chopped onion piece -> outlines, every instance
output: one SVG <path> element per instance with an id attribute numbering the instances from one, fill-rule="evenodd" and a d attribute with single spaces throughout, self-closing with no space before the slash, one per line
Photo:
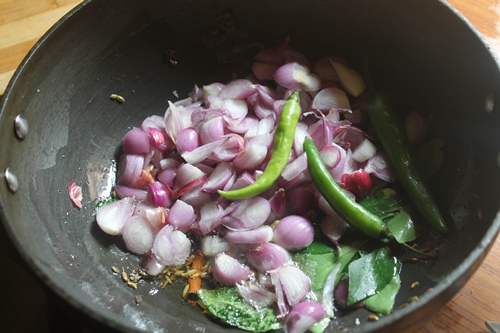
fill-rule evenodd
<path id="1" fill-rule="evenodd" d="M 367 161 L 370 158 L 375 154 L 377 150 L 375 145 L 368 139 L 365 138 L 353 151 L 352 154 L 352 158 L 356 161 L 360 163 Z"/>
<path id="2" fill-rule="evenodd" d="M 306 274 L 296 267 L 287 265 L 284 265 L 276 270 L 279 280 L 279 282 L 282 288 L 287 301 L 288 305 L 293 306 L 297 304 L 302 300 L 303 300 L 309 291 L 310 287 L 310 281 Z"/>
<path id="3" fill-rule="evenodd" d="M 179 230 L 183 232 L 187 232 L 190 228 L 196 217 L 194 210 L 192 206 L 179 199 L 175 201 L 170 210 L 168 217 L 168 223 L 173 226 L 177 230 Z"/>
<path id="4" fill-rule="evenodd" d="M 159 231 L 154 240 L 152 251 L 160 263 L 167 266 L 174 266 L 183 264 L 187 259 L 190 253 L 191 247 L 191 243 L 190 241 L 183 232 L 176 230 L 171 225 L 167 225 Z"/>
<path id="5" fill-rule="evenodd" d="M 352 193 L 358 200 L 366 196 L 372 188 L 372 182 L 369 174 L 365 170 L 361 169 L 351 173 L 342 175 L 341 182 L 341 187 L 346 190 Z"/>
<path id="6" fill-rule="evenodd" d="M 166 169 L 158 173 L 157 176 L 158 181 L 166 185 L 172 189 L 175 185 L 175 179 L 177 175 L 177 169 L 171 168 L 170 169 Z"/>
<path id="7" fill-rule="evenodd" d="M 215 279 L 220 283 L 224 285 L 234 285 L 242 282 L 248 279 L 251 273 L 251 272 L 248 266 L 242 264 L 236 259 L 224 253 L 221 253 L 216 256 L 212 265 L 212 273 Z"/>
<path id="8" fill-rule="evenodd" d="M 202 144 L 207 144 L 216 141 L 221 140 L 224 136 L 224 120 L 222 116 L 220 117 L 216 117 L 211 119 L 207 121 L 202 124 L 200 129 L 199 136 Z M 192 151 L 193 149 L 189 150 Z"/>
<path id="9" fill-rule="evenodd" d="M 328 112 L 333 109 L 342 110 L 350 110 L 351 106 L 348 98 L 346 94 L 343 90 L 334 87 L 330 87 L 321 90 L 314 96 L 311 107 L 312 109 L 317 110 Z"/>
<path id="10" fill-rule="evenodd" d="M 128 154 L 122 154 L 119 159 L 118 166 L 119 164 L 118 171 L 117 181 L 119 185 L 131 186 L 135 180 L 139 178 L 143 170 L 144 162 L 144 155 Z"/>
<path id="11" fill-rule="evenodd" d="M 323 233 L 336 247 L 340 248 L 339 241 L 340 237 L 342 236 L 348 224 L 339 216 L 333 216 L 337 214 L 332 210 L 329 215 L 324 216 L 321 222 L 321 229 Z"/>
<path id="12" fill-rule="evenodd" d="M 106 233 L 110 235 L 117 235 L 121 234 L 124 226 L 128 219 L 133 215 L 135 207 L 135 199 L 132 197 L 127 197 L 118 201 L 112 202 L 107 204 L 99 209 L 96 214 L 96 220 L 100 228 Z"/>
<path id="13" fill-rule="evenodd" d="M 166 266 L 162 264 L 156 259 L 155 255 L 151 252 L 150 252 L 146 255 L 143 266 L 147 274 L 152 275 L 150 276 L 155 276 L 161 273 L 165 267 Z"/>
<path id="14" fill-rule="evenodd" d="M 280 85 L 288 89 L 301 89 L 307 91 L 314 91 L 319 90 L 320 86 L 320 81 L 316 74 L 311 73 L 307 67 L 297 62 L 290 62 L 283 65 L 277 69 L 273 76 L 274 80 Z"/>
<path id="15" fill-rule="evenodd" d="M 290 251 L 300 250 L 307 247 L 312 243 L 314 236 L 314 229 L 311 222 L 307 219 L 301 216 L 295 215 L 290 215 L 283 218 L 275 225 L 274 230 L 273 242 Z"/>
<path id="16" fill-rule="evenodd" d="M 123 239 L 127 247 L 127 249 L 134 253 L 139 254 L 144 254 L 148 252 L 151 248 L 153 244 L 154 236 L 153 231 L 148 223 L 142 218 L 138 216 L 132 216 L 128 220 L 124 226 L 122 231 Z"/>
<path id="17" fill-rule="evenodd" d="M 230 163 L 224 162 L 220 162 L 209 176 L 206 183 L 202 186 L 202 190 L 208 192 L 215 192 L 218 190 L 222 190 L 227 183 L 233 178 L 235 177 L 235 173 Z"/>
<path id="18" fill-rule="evenodd" d="M 251 198 L 232 202 L 226 209 L 222 222 L 226 227 L 232 230 L 246 230 L 256 228 L 263 224 L 267 219 L 271 211 L 270 205 L 268 201 L 261 197 L 257 196 Z"/>
<path id="19" fill-rule="evenodd" d="M 139 202 L 136 206 L 135 210 L 134 215 L 142 218 L 148 223 L 152 230 L 155 235 L 165 226 L 166 222 L 166 212 L 165 208 L 161 207 L 156 207 L 148 204 L 144 202 Z"/>
<path id="20" fill-rule="evenodd" d="M 273 237 L 273 230 L 269 225 L 264 225 L 252 230 L 245 230 L 229 231 L 225 233 L 224 239 L 230 243 L 243 244 L 251 244 L 269 242 Z"/>
<path id="21" fill-rule="evenodd" d="M 177 174 L 175 182 L 175 188 L 180 188 L 194 181 L 202 178 L 206 176 L 204 172 L 197 167 L 189 163 L 183 163 L 177 170 Z"/>
<path id="22" fill-rule="evenodd" d="M 219 237 L 220 236 L 214 235 L 210 235 L 212 236 L 206 236 L 202 238 L 201 243 L 201 248 L 203 255 L 210 257 L 213 257 L 220 253 L 228 251 L 230 247 L 229 243 Z"/>
<path id="23" fill-rule="evenodd" d="M 253 282 L 248 282 L 243 284 L 236 284 L 237 289 L 240 296 L 248 303 L 258 310 L 266 307 L 271 306 L 276 299 L 276 295 L 272 292 L 268 290 L 263 286 L 257 283 Z"/>
<path id="24" fill-rule="evenodd" d="M 224 215 L 224 211 L 222 207 L 215 202 L 211 201 L 203 205 L 200 210 L 199 227 L 202 234 L 205 235 L 213 231 L 221 224 L 223 215 Z"/>
<path id="25" fill-rule="evenodd" d="M 113 188 L 119 198 L 131 197 L 135 197 L 137 201 L 141 201 L 146 200 L 148 191 L 142 189 L 138 189 L 121 185 L 115 185 Z"/>
<path id="26" fill-rule="evenodd" d="M 274 270 L 282 266 L 288 262 L 291 258 L 291 257 L 288 251 L 282 247 L 276 244 L 267 242 L 257 245 L 253 246 L 247 249 L 245 253 L 247 259 L 250 265 L 262 273 L 266 273 L 269 271 Z"/>
<path id="27" fill-rule="evenodd" d="M 340 82 L 346 91 L 351 95 L 357 97 L 366 90 L 366 85 L 363 78 L 358 72 L 333 58 L 329 58 L 331 63 L 338 75 Z"/>
<path id="28" fill-rule="evenodd" d="M 256 88 L 254 84 L 248 80 L 244 79 L 237 79 L 230 82 L 223 87 L 219 95 L 222 99 L 241 99 L 248 98 L 256 92 Z"/>
<path id="29" fill-rule="evenodd" d="M 308 331 L 312 326 L 324 318 L 326 312 L 322 305 L 312 301 L 304 301 L 299 303 L 292 308 L 289 313 L 285 318 L 284 323 L 284 329 L 285 333 L 303 333 Z"/>
<path id="30" fill-rule="evenodd" d="M 173 203 L 173 197 L 171 189 L 166 185 L 160 182 L 154 182 L 149 185 L 149 189 L 147 197 L 147 201 L 153 205 L 157 207 L 170 207 Z"/>
<path id="31" fill-rule="evenodd" d="M 134 128 L 125 134 L 122 141 L 124 153 L 131 154 L 145 154 L 149 152 L 150 146 L 148 137 L 145 132 L 138 128 Z"/>
<path id="32" fill-rule="evenodd" d="M 178 133 L 176 145 L 177 150 L 181 154 L 185 152 L 190 152 L 199 147 L 200 145 L 200 141 L 198 132 L 194 128 L 190 127 L 182 130 Z"/>
<path id="33" fill-rule="evenodd" d="M 319 77 L 322 81 L 338 81 L 339 79 L 337 73 L 333 67 L 330 61 L 330 57 L 326 57 L 319 59 L 314 65 L 313 70 Z"/>
<path id="34" fill-rule="evenodd" d="M 382 180 L 387 182 L 391 182 L 395 181 L 397 177 L 386 155 L 382 153 L 377 153 L 369 159 L 364 169 L 366 172 Z"/>

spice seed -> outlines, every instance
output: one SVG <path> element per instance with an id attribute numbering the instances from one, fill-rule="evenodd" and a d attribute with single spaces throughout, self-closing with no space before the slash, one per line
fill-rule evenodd
<path id="1" fill-rule="evenodd" d="M 477 213 L 477 218 L 480 220 L 484 219 L 483 218 L 483 212 L 482 208 L 478 208 Z"/>
<path id="2" fill-rule="evenodd" d="M 140 304 L 141 300 L 139 296 L 136 296 L 135 298 L 135 302 L 137 305 Z"/>
<path id="3" fill-rule="evenodd" d="M 368 318 L 369 321 L 378 321 L 379 319 L 379 317 L 375 315 L 371 314 L 373 315 L 369 315 Z"/>
<path id="4" fill-rule="evenodd" d="M 182 295 L 182 296 L 185 300 L 187 297 L 187 296 L 189 289 L 189 284 L 186 284 L 186 285 L 183 290 Z"/>
<path id="5" fill-rule="evenodd" d="M 417 301 L 419 300 L 418 296 L 413 296 L 409 298 L 408 298 L 407 302 L 412 302 Z"/>
<path id="6" fill-rule="evenodd" d="M 137 284 L 129 281 L 128 283 L 127 281 L 127 285 L 132 288 L 135 289 L 137 289 Z"/>
<path id="7" fill-rule="evenodd" d="M 128 283 L 129 281 L 129 279 L 127 274 L 124 270 L 123 266 L 122 269 L 121 277 L 123 281 Z"/>
<path id="8" fill-rule="evenodd" d="M 419 282 L 417 281 L 415 281 L 415 282 L 411 284 L 411 289 L 414 289 L 419 286 Z"/>
<path id="9" fill-rule="evenodd" d="M 123 97 L 119 95 L 116 97 L 116 100 L 120 103 L 126 102 L 125 101 L 124 97 Z"/>
<path id="10" fill-rule="evenodd" d="M 409 303 L 405 303 L 401 304 L 399 308 L 403 308 L 409 305 Z"/>
<path id="11" fill-rule="evenodd" d="M 117 268 L 114 266 L 111 267 L 111 268 L 113 272 L 114 273 L 118 274 L 119 272 L 118 268 Z"/>

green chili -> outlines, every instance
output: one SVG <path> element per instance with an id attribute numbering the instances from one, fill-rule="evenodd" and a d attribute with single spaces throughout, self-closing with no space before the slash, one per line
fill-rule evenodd
<path id="1" fill-rule="evenodd" d="M 378 238 L 386 236 L 390 236 L 390 234 L 381 218 L 366 209 L 349 196 L 349 194 L 340 187 L 335 181 L 326 167 L 314 142 L 307 137 L 303 145 L 305 151 L 307 155 L 308 169 L 310 176 L 314 184 L 317 189 L 332 208 L 336 212 L 350 225 L 363 233 L 370 238 Z"/>
<path id="2" fill-rule="evenodd" d="M 368 113 L 376 133 L 404 189 L 407 193 L 414 207 L 431 226 L 441 233 L 445 233 L 448 229 L 443 217 L 424 180 L 414 159 L 412 149 L 402 123 L 395 111 L 384 99 L 381 95 L 375 94 L 371 99 L 367 106 Z"/>
<path id="3" fill-rule="evenodd" d="M 223 191 L 219 190 L 218 193 L 222 196 L 229 199 L 243 199 L 255 196 L 265 191 L 274 184 L 287 164 L 289 159 L 295 133 L 301 112 L 299 92 L 295 90 L 286 101 L 282 109 L 278 124 L 275 131 L 273 149 L 271 157 L 263 173 L 250 185 L 240 189 L 227 191 Z"/>

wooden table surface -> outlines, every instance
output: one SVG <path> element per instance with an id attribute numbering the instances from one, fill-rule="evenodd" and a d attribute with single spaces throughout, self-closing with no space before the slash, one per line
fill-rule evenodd
<path id="1" fill-rule="evenodd" d="M 76 0 L 0 0 L 0 96 L 4 91 L 16 68 L 35 42 L 60 18 L 80 2 Z M 422 326 L 418 332 L 439 332 L 454 333 L 472 332 L 476 333 L 488 331 L 484 324 L 485 320 L 500 321 L 500 288 L 497 283 L 497 278 L 500 274 L 500 239 L 498 239 L 486 259 L 473 277 L 448 305 L 444 308 L 433 318 Z M 500 0 L 449 0 L 485 37 L 494 50 L 500 55 Z"/>

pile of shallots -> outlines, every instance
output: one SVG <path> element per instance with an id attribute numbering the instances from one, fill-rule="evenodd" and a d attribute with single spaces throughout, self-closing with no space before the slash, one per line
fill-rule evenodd
<path id="1" fill-rule="evenodd" d="M 362 198 L 372 187 L 373 181 L 393 181 L 394 177 L 383 154 L 378 153 L 372 139 L 362 130 L 366 120 L 361 108 L 365 86 L 363 78 L 343 60 L 335 57 L 324 57 L 311 66 L 304 55 L 286 45 L 261 51 L 255 58 L 252 76 L 227 83 L 214 83 L 194 88 L 187 98 L 170 104 L 164 116 L 151 116 L 144 120 L 140 127 L 131 129 L 123 138 L 123 154 L 119 157 L 117 184 L 114 188 L 119 200 L 103 206 L 97 213 L 97 223 L 106 234 L 122 236 L 130 252 L 145 256 L 144 268 L 150 275 L 157 275 L 167 266 L 182 265 L 195 248 L 211 259 L 213 278 L 223 285 L 235 285 L 243 299 L 256 307 L 264 307 L 276 303 L 287 332 L 302 332 L 326 315 L 333 315 L 332 295 L 325 295 L 322 300 L 308 300 L 310 280 L 291 260 L 291 253 L 307 247 L 314 239 L 313 223 L 318 224 L 325 235 L 336 245 L 346 225 L 322 198 L 311 183 L 307 170 L 307 161 L 302 146 L 305 136 L 313 139 L 334 179 L 356 199 Z M 284 102 L 293 89 L 301 89 L 302 116 L 296 130 L 289 161 L 275 185 L 260 195 L 245 200 L 230 201 L 217 195 L 217 191 L 240 188 L 250 184 L 262 173 L 271 155 L 275 128 Z"/>

